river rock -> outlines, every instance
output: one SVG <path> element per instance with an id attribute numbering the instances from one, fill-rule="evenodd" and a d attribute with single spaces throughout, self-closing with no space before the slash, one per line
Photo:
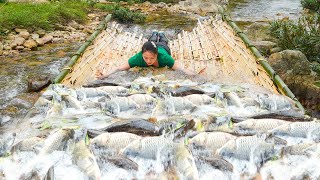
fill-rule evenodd
<path id="1" fill-rule="evenodd" d="M 273 41 L 273 38 L 269 35 L 269 31 L 270 25 L 269 23 L 261 22 L 255 22 L 250 25 L 244 28 L 244 32 L 250 40 L 255 41 Z"/>
<path id="2" fill-rule="evenodd" d="M 34 33 L 39 34 L 40 38 L 44 36 L 45 36 L 46 33 L 45 30 L 41 29 L 38 30 Z"/>
<path id="3" fill-rule="evenodd" d="M 53 36 L 51 35 L 46 34 L 46 35 L 41 38 L 37 39 L 36 38 L 36 42 L 39 43 L 37 44 L 41 46 L 47 43 L 52 42 L 53 38 Z"/>
<path id="4" fill-rule="evenodd" d="M 34 33 L 32 34 L 31 35 L 31 39 L 35 40 L 41 37 L 39 36 L 41 35 Z"/>
<path id="5" fill-rule="evenodd" d="M 319 104 L 320 100 L 320 87 L 315 85 L 317 81 L 318 77 L 313 72 L 310 66 L 310 63 L 302 52 L 295 50 L 285 50 L 278 53 L 272 54 L 269 58 L 269 63 L 284 81 L 292 92 L 296 95 L 304 107 L 308 108 L 312 112 L 308 112 L 313 116 L 319 118 L 320 116 L 320 108 Z"/>
<path id="6" fill-rule="evenodd" d="M 18 46 L 22 46 L 25 41 L 25 39 L 21 37 L 16 37 L 18 38 L 15 38 L 13 42 L 12 42 L 10 46 L 11 48 L 12 49 L 13 49 Z"/>
<path id="7" fill-rule="evenodd" d="M 1 41 L 0 44 L 0 57 L 3 53 L 3 51 L 4 47 Z"/>
<path id="8" fill-rule="evenodd" d="M 24 46 L 16 46 L 15 49 L 20 51 L 24 49 Z"/>
<path id="9" fill-rule="evenodd" d="M 28 39 L 30 35 L 31 34 L 27 31 L 21 31 L 19 34 L 19 36 L 25 38 L 23 39 Z"/>
<path id="10" fill-rule="evenodd" d="M 18 33 L 25 31 L 28 31 L 25 29 L 15 28 L 15 32 Z"/>
<path id="11" fill-rule="evenodd" d="M 23 45 L 23 46 L 27 48 L 32 49 L 38 46 L 37 42 L 34 40 L 32 39 L 28 39 L 30 40 L 25 41 Z"/>
<path id="12" fill-rule="evenodd" d="M 277 44 L 273 42 L 269 41 L 254 41 L 252 42 L 261 53 L 265 55 L 269 53 L 271 49 L 275 47 Z"/>
<path id="13" fill-rule="evenodd" d="M 311 72 L 310 63 L 307 58 L 302 52 L 295 50 L 285 50 L 278 53 L 273 54 L 269 57 L 269 61 L 272 66 L 278 73 L 282 74 L 299 75 L 309 75 Z"/>

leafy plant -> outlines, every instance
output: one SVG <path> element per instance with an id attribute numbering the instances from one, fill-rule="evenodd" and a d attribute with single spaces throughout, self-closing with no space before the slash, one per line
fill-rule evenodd
<path id="1" fill-rule="evenodd" d="M 284 49 L 294 49 L 299 50 L 305 54 L 311 62 L 314 61 L 320 62 L 320 14 L 314 14 L 312 15 L 306 15 L 300 18 L 297 22 L 290 20 L 286 19 L 274 21 L 271 23 L 271 27 L 270 29 L 271 35 L 277 38 L 279 46 Z"/>
<path id="2" fill-rule="evenodd" d="M 112 17 L 117 20 L 124 23 L 141 23 L 145 21 L 146 17 L 145 15 L 139 12 L 135 12 L 130 10 L 127 8 L 121 7 L 118 5 L 116 5 L 112 11 L 113 16 Z"/>
<path id="3" fill-rule="evenodd" d="M 320 1 L 316 0 L 301 0 L 301 3 L 303 7 L 311 10 L 317 12 L 315 11 L 319 11 L 320 7 Z"/>

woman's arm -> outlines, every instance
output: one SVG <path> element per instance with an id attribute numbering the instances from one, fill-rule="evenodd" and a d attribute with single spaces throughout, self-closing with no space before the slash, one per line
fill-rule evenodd
<path id="1" fill-rule="evenodd" d="M 190 75 L 197 75 L 197 73 L 193 71 L 186 69 L 185 69 L 175 61 L 175 62 L 172 68 L 174 70 L 179 70 L 184 72 L 185 74 Z"/>
<path id="2" fill-rule="evenodd" d="M 128 62 L 126 62 L 126 63 L 120 66 L 113 68 L 112 69 L 108 71 L 105 69 L 101 71 L 102 70 L 98 70 L 96 73 L 96 78 L 101 79 L 108 77 L 110 75 L 119 71 L 122 71 L 130 69 L 130 66 Z"/>

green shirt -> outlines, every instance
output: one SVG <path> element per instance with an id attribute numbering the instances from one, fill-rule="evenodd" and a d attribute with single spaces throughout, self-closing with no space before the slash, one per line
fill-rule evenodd
<path id="1" fill-rule="evenodd" d="M 159 67 L 163 67 L 167 66 L 170 68 L 172 68 L 174 64 L 174 60 L 163 47 L 158 47 L 158 54 L 157 56 Z M 134 67 L 138 66 L 139 67 L 148 67 L 148 66 L 144 60 L 142 55 L 142 51 L 140 51 L 140 52 L 131 57 L 128 61 L 129 64 L 131 68 Z"/>

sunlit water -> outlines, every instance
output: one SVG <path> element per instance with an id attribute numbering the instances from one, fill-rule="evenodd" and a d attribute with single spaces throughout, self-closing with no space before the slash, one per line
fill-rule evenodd
<path id="1" fill-rule="evenodd" d="M 272 20 L 281 19 L 287 17 L 291 19 L 297 19 L 300 15 L 302 8 L 300 0 L 242 0 L 240 1 L 230 1 L 230 6 L 231 16 L 234 21 L 248 21 L 252 22 L 257 21 L 268 21 Z"/>

